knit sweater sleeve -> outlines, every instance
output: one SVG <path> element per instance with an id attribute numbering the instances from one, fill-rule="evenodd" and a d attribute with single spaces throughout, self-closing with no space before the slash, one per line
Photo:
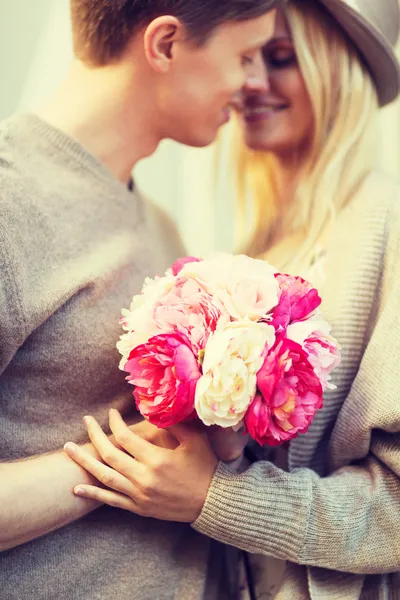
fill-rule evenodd
<path id="1" fill-rule="evenodd" d="M 392 313 L 394 321 L 390 333 L 385 327 L 386 339 L 379 333 L 369 349 L 348 400 L 354 405 L 354 416 L 367 431 L 371 441 L 369 455 L 364 459 L 339 469 L 327 477 L 321 478 L 311 470 L 303 469 L 287 473 L 267 462 L 256 463 L 244 473 L 236 475 L 226 465 L 220 464 L 213 479 L 203 511 L 193 526 L 199 531 L 222 542 L 256 553 L 261 553 L 301 564 L 360 574 L 391 572 L 400 569 L 400 412 L 400 387 L 393 374 L 397 371 L 397 358 L 400 354 L 400 317 Z M 379 350 L 387 344 L 391 346 L 390 339 L 395 344 L 386 361 L 379 362 L 379 374 L 372 383 L 371 366 L 379 360 Z"/>
<path id="2" fill-rule="evenodd" d="M 397 374 L 400 351 L 400 316 L 398 308 L 400 293 L 400 266 L 394 258 L 395 247 L 392 258 L 394 267 L 388 291 L 364 353 L 358 372 L 336 422 L 333 436 L 336 446 L 342 448 L 341 458 L 327 477 L 321 477 L 310 469 L 302 468 L 287 473 L 268 462 L 258 462 L 242 474 L 235 474 L 226 465 L 220 464 L 215 474 L 202 512 L 193 525 L 195 529 L 222 542 L 256 553 L 274 556 L 299 564 L 358 574 L 390 573 L 400 569 L 400 382 Z"/>

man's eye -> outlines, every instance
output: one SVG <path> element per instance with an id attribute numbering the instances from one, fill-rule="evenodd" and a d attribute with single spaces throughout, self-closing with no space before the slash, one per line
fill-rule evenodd
<path id="1" fill-rule="evenodd" d="M 249 56 L 242 56 L 242 65 L 245 66 L 253 64 L 254 60 L 253 57 Z"/>

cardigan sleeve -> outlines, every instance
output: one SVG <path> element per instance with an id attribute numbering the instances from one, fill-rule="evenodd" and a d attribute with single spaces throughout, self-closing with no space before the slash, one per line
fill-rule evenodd
<path id="1" fill-rule="evenodd" d="M 268 461 L 257 462 L 242 474 L 236 474 L 225 465 L 219 465 L 212 481 L 202 513 L 192 525 L 196 530 L 220 541 L 251 552 L 269 555 L 302 565 L 319 567 L 356 574 L 388 573 L 400 570 L 400 380 L 398 373 L 400 354 L 400 313 L 398 306 L 400 295 L 400 266 L 398 256 L 391 258 L 392 269 L 388 290 L 362 358 L 357 375 L 339 413 L 334 432 L 336 450 L 339 446 L 356 448 L 357 452 L 347 456 L 343 450 L 341 465 L 338 461 L 329 476 L 321 477 L 310 469 L 301 468 L 288 473 L 279 469 Z"/>

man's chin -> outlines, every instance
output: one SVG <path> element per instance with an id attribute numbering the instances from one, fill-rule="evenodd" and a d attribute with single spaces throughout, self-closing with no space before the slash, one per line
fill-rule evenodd
<path id="1" fill-rule="evenodd" d="M 200 148 L 208 146 L 214 142 L 216 138 L 218 133 L 218 128 L 214 132 L 202 132 L 198 134 L 177 136 L 175 139 L 175 141 L 188 146 Z"/>

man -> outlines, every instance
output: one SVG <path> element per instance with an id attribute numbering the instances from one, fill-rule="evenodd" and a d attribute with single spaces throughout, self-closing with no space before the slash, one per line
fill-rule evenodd
<path id="1" fill-rule="evenodd" d="M 246 80 L 253 60 L 259 60 L 260 49 L 273 32 L 275 0 L 170 0 L 167 11 L 164 0 L 71 0 L 73 33 L 76 59 L 63 85 L 37 114 L 13 117 L 0 126 L 0 460 L 0 595 L 3 600 L 135 600 L 191 600 L 232 598 L 226 582 L 221 582 L 223 552 L 185 525 L 150 521 L 73 497 L 72 488 L 89 477 L 60 450 L 66 440 L 84 443 L 82 416 L 90 411 L 105 425 L 110 406 L 128 414 L 133 403 L 122 374 L 116 369 L 119 310 L 138 292 L 145 276 L 162 272 L 182 251 L 167 218 L 126 188 L 135 162 L 153 152 L 162 138 L 169 138 L 198 147 L 212 143 L 220 126 L 229 119 L 229 101 Z"/>

